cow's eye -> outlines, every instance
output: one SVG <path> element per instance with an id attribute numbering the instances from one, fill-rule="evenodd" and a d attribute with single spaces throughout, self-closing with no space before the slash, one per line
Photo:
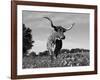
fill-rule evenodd
<path id="1" fill-rule="evenodd" d="M 62 31 L 61 27 L 59 30 L 60 31 Z"/>

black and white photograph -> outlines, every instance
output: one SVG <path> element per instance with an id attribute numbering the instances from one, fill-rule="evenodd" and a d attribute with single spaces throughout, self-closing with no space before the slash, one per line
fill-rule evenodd
<path id="1" fill-rule="evenodd" d="M 90 14 L 86 13 L 62 12 L 55 12 L 37 11 L 24 10 L 22 11 L 22 15 L 23 39 L 23 52 L 22 65 L 23 69 L 42 68 L 61 67 L 70 67 L 85 66 L 89 66 L 90 64 L 90 36 L 90 23 L 89 25 L 90 19 Z"/>
<path id="2" fill-rule="evenodd" d="M 75 75 L 79 75 L 96 74 L 97 72 L 97 18 L 96 13 L 97 15 L 97 6 L 89 5 L 68 4 L 55 3 L 37 2 L 15 1 L 13 2 L 12 3 L 12 25 L 11 29 L 12 35 L 12 41 L 11 46 L 12 44 L 11 63 L 11 73 L 12 79 L 34 78 L 47 77 L 69 76 Z"/>

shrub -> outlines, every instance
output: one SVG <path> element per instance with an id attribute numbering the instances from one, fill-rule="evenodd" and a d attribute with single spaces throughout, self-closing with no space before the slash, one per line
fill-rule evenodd
<path id="1" fill-rule="evenodd" d="M 26 28 L 25 24 L 23 24 L 23 56 L 25 56 L 26 55 L 28 51 L 27 50 L 31 49 L 33 45 L 31 44 L 35 41 L 32 41 L 32 37 L 31 32 L 32 30 L 30 28 Z"/>

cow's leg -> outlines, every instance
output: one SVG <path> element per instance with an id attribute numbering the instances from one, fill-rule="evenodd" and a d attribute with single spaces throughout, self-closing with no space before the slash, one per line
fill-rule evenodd
<path id="1" fill-rule="evenodd" d="M 58 54 L 60 54 L 60 50 L 62 49 L 55 49 L 54 53 L 57 59 Z"/>
<path id="2" fill-rule="evenodd" d="M 54 61 L 56 58 L 54 54 L 54 51 L 50 50 L 49 51 L 51 59 L 51 61 Z"/>
<path id="3" fill-rule="evenodd" d="M 54 55 L 54 51 L 52 52 L 53 54 L 52 56 L 54 61 L 56 58 L 55 53 Z"/>
<path id="4" fill-rule="evenodd" d="M 62 47 L 62 40 L 56 40 L 56 44 L 55 48 L 54 53 L 57 59 L 58 54 L 60 54 L 60 51 Z"/>
<path id="5" fill-rule="evenodd" d="M 55 49 L 54 53 L 57 58 L 57 49 Z"/>

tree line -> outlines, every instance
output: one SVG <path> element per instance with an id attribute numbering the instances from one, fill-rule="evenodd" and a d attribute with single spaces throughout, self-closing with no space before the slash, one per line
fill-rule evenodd
<path id="1" fill-rule="evenodd" d="M 71 53 L 69 54 L 80 53 L 89 52 L 89 50 L 87 49 L 73 48 L 75 49 L 61 49 L 60 54 L 61 54 L 65 53 L 63 54 Z M 49 56 L 50 55 L 48 50 L 44 50 L 46 51 L 41 52 L 40 51 L 37 55 L 34 51 L 30 53 L 32 57 L 33 56 Z"/>

